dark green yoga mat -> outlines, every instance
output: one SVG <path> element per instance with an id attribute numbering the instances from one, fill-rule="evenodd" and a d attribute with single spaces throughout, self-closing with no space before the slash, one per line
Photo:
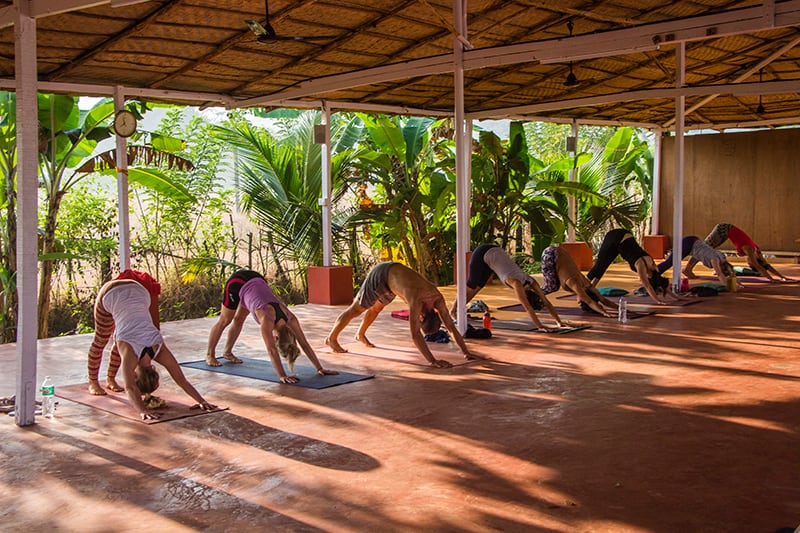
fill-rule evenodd
<path id="1" fill-rule="evenodd" d="M 531 332 L 557 334 L 567 334 L 582 330 L 591 328 L 590 324 L 559 329 L 555 331 L 542 331 L 529 321 L 506 320 L 492 319 L 492 329 L 504 330 L 527 331 Z M 481 321 L 475 320 L 476 323 Z"/>
<path id="2" fill-rule="evenodd" d="M 180 363 L 181 366 L 266 381 L 280 383 L 280 379 L 273 369 L 271 362 L 265 359 L 256 359 L 241 357 L 243 364 L 235 364 L 225 360 L 221 360 L 223 366 L 215 367 L 208 366 L 204 360 Z M 300 378 L 299 382 L 291 385 L 315 389 L 321 389 L 373 378 L 375 375 L 363 375 L 340 371 L 338 375 L 330 375 L 320 376 L 313 367 L 296 365 L 295 374 Z"/>
<path id="3" fill-rule="evenodd" d="M 556 310 L 560 317 L 567 316 L 576 316 L 606 318 L 598 314 L 585 311 L 579 307 L 556 307 Z M 628 319 L 631 320 L 648 316 L 655 315 L 654 311 L 641 312 L 628 309 Z M 525 312 L 524 307 L 520 304 L 499 307 L 498 309 L 506 311 Z"/>

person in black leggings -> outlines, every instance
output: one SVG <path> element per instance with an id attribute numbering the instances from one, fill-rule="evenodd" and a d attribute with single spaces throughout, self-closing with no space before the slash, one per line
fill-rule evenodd
<path id="1" fill-rule="evenodd" d="M 617 228 L 608 232 L 604 238 L 594 264 L 586 275 L 594 288 L 617 256 L 621 256 L 629 265 L 632 271 L 636 272 L 643 286 L 652 299 L 661 304 L 667 304 L 667 298 L 681 299 L 672 290 L 668 279 L 664 278 L 658 271 L 653 259 L 649 254 L 639 246 L 630 231 L 622 228 Z"/>

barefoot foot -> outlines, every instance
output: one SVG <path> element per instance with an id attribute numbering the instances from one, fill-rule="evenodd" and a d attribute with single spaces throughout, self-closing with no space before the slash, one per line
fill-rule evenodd
<path id="1" fill-rule="evenodd" d="M 235 364 L 240 364 L 244 362 L 232 353 L 225 353 L 221 356 L 227 360 Z"/>
<path id="2" fill-rule="evenodd" d="M 338 353 L 345 353 L 348 351 L 342 347 L 338 342 L 338 341 L 329 337 L 326 337 L 325 341 L 324 341 L 326 345 L 330 347 L 333 352 Z"/>
<path id="3" fill-rule="evenodd" d="M 116 382 L 114 378 L 108 377 L 106 383 L 106 388 L 114 392 L 122 392 L 126 389 L 120 385 Z"/>
<path id="4" fill-rule="evenodd" d="M 97 381 L 89 381 L 88 390 L 90 394 L 95 395 L 107 395 L 106 391 L 101 387 Z"/>
<path id="5" fill-rule="evenodd" d="M 355 335 L 355 340 L 360 342 L 364 344 L 365 346 L 370 347 L 375 347 L 375 345 L 370 341 L 369 341 L 365 335 Z"/>
<path id="6" fill-rule="evenodd" d="M 206 359 L 206 363 L 208 366 L 217 367 L 221 366 L 221 364 L 214 355 L 207 355 Z"/>

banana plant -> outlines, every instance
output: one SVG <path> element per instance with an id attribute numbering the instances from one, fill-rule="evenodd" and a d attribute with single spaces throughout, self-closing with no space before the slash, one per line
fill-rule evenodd
<path id="1" fill-rule="evenodd" d="M 101 141 L 111 138 L 113 133 L 109 125 L 114 113 L 114 102 L 110 99 L 101 99 L 91 109 L 84 111 L 79 109 L 77 97 L 62 95 L 39 95 L 38 100 L 40 183 L 44 197 L 44 228 L 42 233 L 40 254 L 41 263 L 38 310 L 39 314 L 38 332 L 40 337 L 46 337 L 48 333 L 48 318 L 53 274 L 58 251 L 55 238 L 59 211 L 63 197 L 78 183 L 87 176 L 94 173 L 112 176 L 116 174 L 116 165 L 111 151 L 97 152 Z M 192 164 L 172 154 L 165 155 L 163 149 L 175 141 L 157 138 L 143 146 L 132 146 L 129 155 L 128 177 L 130 182 L 153 188 L 167 194 L 173 194 L 191 198 L 191 194 L 184 187 L 172 182 L 167 174 L 156 166 L 163 165 L 167 168 L 179 165 L 184 168 Z M 131 103 L 130 108 L 140 118 L 146 110 L 144 104 Z M 147 139 L 148 133 L 139 133 L 130 139 L 133 144 Z M 137 166 L 139 160 L 154 166 Z"/>
<path id="2" fill-rule="evenodd" d="M 358 210 L 350 219 L 350 225 L 367 226 L 372 241 L 386 250 L 399 249 L 402 260 L 433 282 L 438 282 L 442 263 L 446 260 L 444 250 L 449 250 L 447 234 L 451 232 L 455 185 L 452 141 L 439 133 L 443 121 L 429 118 L 376 116 L 359 114 L 367 134 L 365 141 L 367 148 L 359 154 L 351 182 L 363 195 L 358 204 Z"/>

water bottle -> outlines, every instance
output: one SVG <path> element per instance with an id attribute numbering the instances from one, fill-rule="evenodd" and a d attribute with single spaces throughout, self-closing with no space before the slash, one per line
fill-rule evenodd
<path id="1" fill-rule="evenodd" d="M 55 412 L 55 405 L 54 386 L 50 377 L 46 376 L 41 386 L 42 404 L 42 414 L 47 418 L 53 419 Z"/>
<path id="2" fill-rule="evenodd" d="M 628 322 L 627 311 L 627 301 L 624 297 L 620 297 L 618 305 L 618 321 L 624 324 Z"/>
<path id="3" fill-rule="evenodd" d="M 488 310 L 487 309 L 484 313 L 483 318 L 483 327 L 486 329 L 491 330 L 492 324 L 492 319 L 490 315 Z"/>
<path id="4" fill-rule="evenodd" d="M 681 293 L 685 293 L 689 292 L 689 282 L 688 278 L 684 277 L 681 279 L 680 290 Z"/>

